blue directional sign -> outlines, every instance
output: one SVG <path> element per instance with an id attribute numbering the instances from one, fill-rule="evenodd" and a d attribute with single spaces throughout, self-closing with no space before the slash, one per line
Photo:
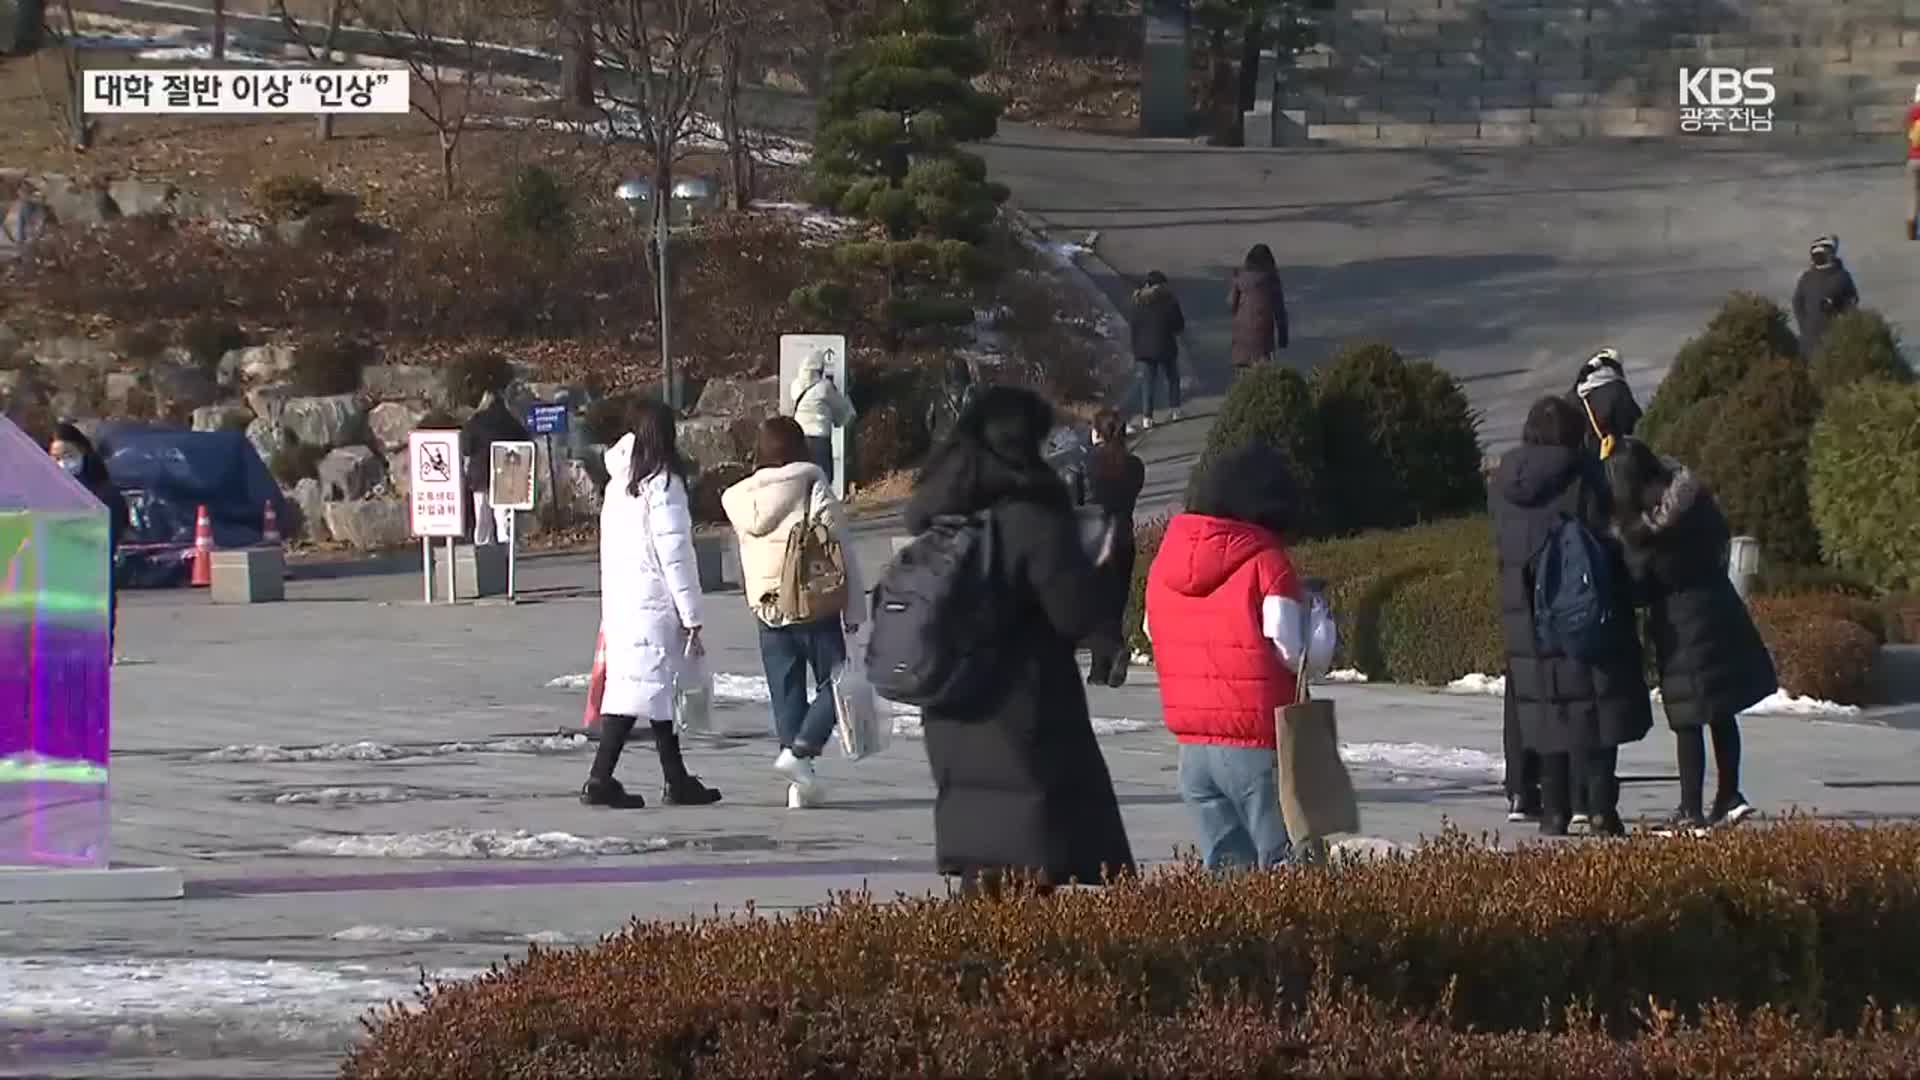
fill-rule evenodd
<path id="1" fill-rule="evenodd" d="M 570 419 L 568 407 L 565 403 L 536 403 L 528 409 L 528 427 L 531 434 L 538 435 L 564 434 L 568 432 Z"/>

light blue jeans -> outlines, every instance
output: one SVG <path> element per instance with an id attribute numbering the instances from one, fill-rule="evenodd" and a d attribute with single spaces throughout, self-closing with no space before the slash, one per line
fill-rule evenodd
<path id="1" fill-rule="evenodd" d="M 1278 800 L 1278 758 L 1276 750 L 1207 744 L 1181 744 L 1179 748 L 1178 781 L 1180 793 L 1196 822 L 1205 863 L 1211 869 L 1277 865 L 1290 861 L 1292 847 Z"/>

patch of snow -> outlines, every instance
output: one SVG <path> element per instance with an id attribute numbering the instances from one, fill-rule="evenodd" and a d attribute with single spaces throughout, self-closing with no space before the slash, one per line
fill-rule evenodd
<path id="1" fill-rule="evenodd" d="M 716 702 L 738 704 L 758 704 L 771 702 L 771 695 L 764 676 L 740 675 L 729 673 L 716 673 L 714 677 L 714 698 Z"/>
<path id="2" fill-rule="evenodd" d="M 1131 661 L 1132 665 L 1149 666 L 1153 666 L 1153 659 L 1150 654 L 1143 652 L 1136 652 L 1132 654 Z"/>
<path id="3" fill-rule="evenodd" d="M 1448 684 L 1445 688 L 1446 692 L 1458 694 L 1498 696 L 1504 696 L 1506 688 L 1505 677 L 1480 674 L 1468 674 Z"/>
<path id="4" fill-rule="evenodd" d="M 375 925 L 359 925 L 334 933 L 330 938 L 335 941 L 350 942 L 380 942 L 419 943 L 447 941 L 451 938 L 447 931 L 431 927 L 395 927 Z"/>
<path id="5" fill-rule="evenodd" d="M 866 228 L 865 223 L 857 220 L 838 217 L 817 207 L 802 203 L 757 200 L 750 204 L 750 210 L 791 219 L 796 222 L 803 232 L 817 233 L 824 238 L 836 237 Z"/>
<path id="6" fill-rule="evenodd" d="M 476 126 L 510 129 L 534 129 L 573 134 L 587 138 L 616 143 L 638 141 L 639 122 L 622 109 L 603 109 L 603 118 L 590 120 L 572 120 L 504 115 L 474 115 L 467 121 Z M 812 159 L 812 148 L 806 143 L 765 132 L 748 132 L 746 140 L 749 152 L 754 159 L 777 166 L 795 167 L 804 165 Z M 679 147 L 690 152 L 718 152 L 727 149 L 719 123 L 704 116 L 696 115 L 690 118 L 687 131 L 681 137 Z"/>
<path id="7" fill-rule="evenodd" d="M 369 787 L 328 787 L 310 790 L 286 792 L 273 798 L 274 805 L 309 805 L 334 806 L 402 802 L 411 798 L 406 789 L 388 786 Z"/>
<path id="8" fill-rule="evenodd" d="M 895 736 L 907 738 L 921 738 L 924 733 L 922 715 L 916 707 L 882 701 L 882 707 L 890 710 L 893 717 L 892 731 Z M 1154 730 L 1161 726 L 1158 722 L 1124 718 L 1092 717 L 1091 724 L 1095 735 L 1122 735 Z"/>
<path id="9" fill-rule="evenodd" d="M 375 972 L 363 965 L 318 965 L 292 962 L 207 959 L 98 960 L 78 955 L 0 956 L 0 1027 L 29 1028 L 45 1033 L 77 1028 L 106 1035 L 116 1044 L 149 1042 L 177 1047 L 180 1028 L 211 1029 L 220 1041 L 261 1039 L 283 1049 L 291 1045 L 336 1049 L 358 1033 L 360 1016 L 391 1001 L 413 1002 L 419 985 L 418 968 Z M 439 971 L 433 976 L 445 980 L 476 977 L 484 968 Z"/>
<path id="10" fill-rule="evenodd" d="M 531 944 L 544 945 L 562 945 L 575 943 L 577 939 L 572 935 L 556 930 L 541 930 L 524 935 L 526 941 Z"/>
<path id="11" fill-rule="evenodd" d="M 588 748 L 592 743 L 585 734 L 573 733 L 542 736 L 513 736 L 473 742 L 453 742 L 432 747 L 430 753 L 433 757 L 469 753 L 543 754 L 572 752 Z"/>
<path id="12" fill-rule="evenodd" d="M 560 676 L 547 681 L 546 688 L 582 692 L 586 691 L 590 688 L 591 678 L 591 673 L 580 673 Z"/>
<path id="13" fill-rule="evenodd" d="M 523 831 L 444 829 L 412 834 L 357 834 L 311 837 L 295 842 L 289 849 L 296 854 L 348 858 L 531 860 L 589 856 L 632 855 L 661 850 L 671 845 L 664 837 L 638 841 L 615 837 L 582 837 L 563 832 L 532 833 Z"/>
<path id="14" fill-rule="evenodd" d="M 1333 841 L 1329 846 L 1334 859 L 1361 861 L 1382 859 L 1411 851 L 1407 846 L 1378 837 L 1356 836 Z"/>
<path id="15" fill-rule="evenodd" d="M 1777 691 L 1744 712 L 1744 715 L 1850 716 L 1857 715 L 1862 712 L 1861 707 L 1808 697 L 1795 696 L 1784 691 Z"/>
<path id="16" fill-rule="evenodd" d="M 542 736 L 515 736 L 475 741 L 401 747 L 368 741 L 352 743 L 334 743 L 310 747 L 288 747 L 273 745 L 235 745 L 198 755 L 194 760 L 213 763 L 243 763 L 382 762 L 413 758 L 482 753 L 542 754 L 572 752 L 587 748 L 591 742 L 583 733 Z"/>
<path id="17" fill-rule="evenodd" d="M 1364 684 L 1370 681 L 1366 674 L 1356 669 L 1338 669 L 1329 672 L 1321 681 L 1330 684 Z"/>
<path id="18" fill-rule="evenodd" d="M 1350 765 L 1361 765 L 1415 774 L 1484 779 L 1499 779 L 1504 773 L 1503 759 L 1479 750 L 1457 747 L 1442 747 L 1419 743 L 1364 742 L 1342 744 L 1341 758 Z"/>

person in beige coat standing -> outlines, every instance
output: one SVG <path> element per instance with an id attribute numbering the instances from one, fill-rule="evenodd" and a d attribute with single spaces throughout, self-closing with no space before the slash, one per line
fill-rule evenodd
<path id="1" fill-rule="evenodd" d="M 844 509 L 834 494 L 829 477 L 810 459 L 808 441 L 795 419 L 775 416 L 761 424 L 756 447 L 756 472 L 722 492 L 721 503 L 738 537 L 745 597 L 758 622 L 760 650 L 769 687 L 774 726 L 781 748 L 773 768 L 789 781 L 788 806 L 795 809 L 819 805 L 824 794 L 814 763 L 833 733 L 837 715 L 829 681 L 847 657 L 847 638 L 863 621 L 866 595 Z M 840 550 L 844 569 L 846 601 L 843 610 L 797 622 L 785 609 L 781 597 L 790 539 L 796 527 L 808 522 L 824 523 Z M 808 701 L 808 670 L 816 695 Z"/>

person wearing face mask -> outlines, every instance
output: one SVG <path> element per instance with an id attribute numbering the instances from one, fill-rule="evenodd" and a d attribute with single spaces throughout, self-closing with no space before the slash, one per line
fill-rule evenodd
<path id="1" fill-rule="evenodd" d="M 1812 361 L 1828 326 L 1835 317 L 1857 307 L 1861 300 L 1853 278 L 1838 254 L 1838 239 L 1831 235 L 1818 237 L 1809 247 L 1810 266 L 1801 275 L 1793 296 L 1792 305 L 1804 359 Z"/>
<path id="2" fill-rule="evenodd" d="M 128 506 L 113 484 L 105 463 L 87 436 L 72 424 L 60 423 L 48 447 L 49 455 L 107 509 L 109 522 L 109 590 L 110 642 L 117 626 L 117 577 L 113 568 L 113 561 L 128 522 Z"/>

